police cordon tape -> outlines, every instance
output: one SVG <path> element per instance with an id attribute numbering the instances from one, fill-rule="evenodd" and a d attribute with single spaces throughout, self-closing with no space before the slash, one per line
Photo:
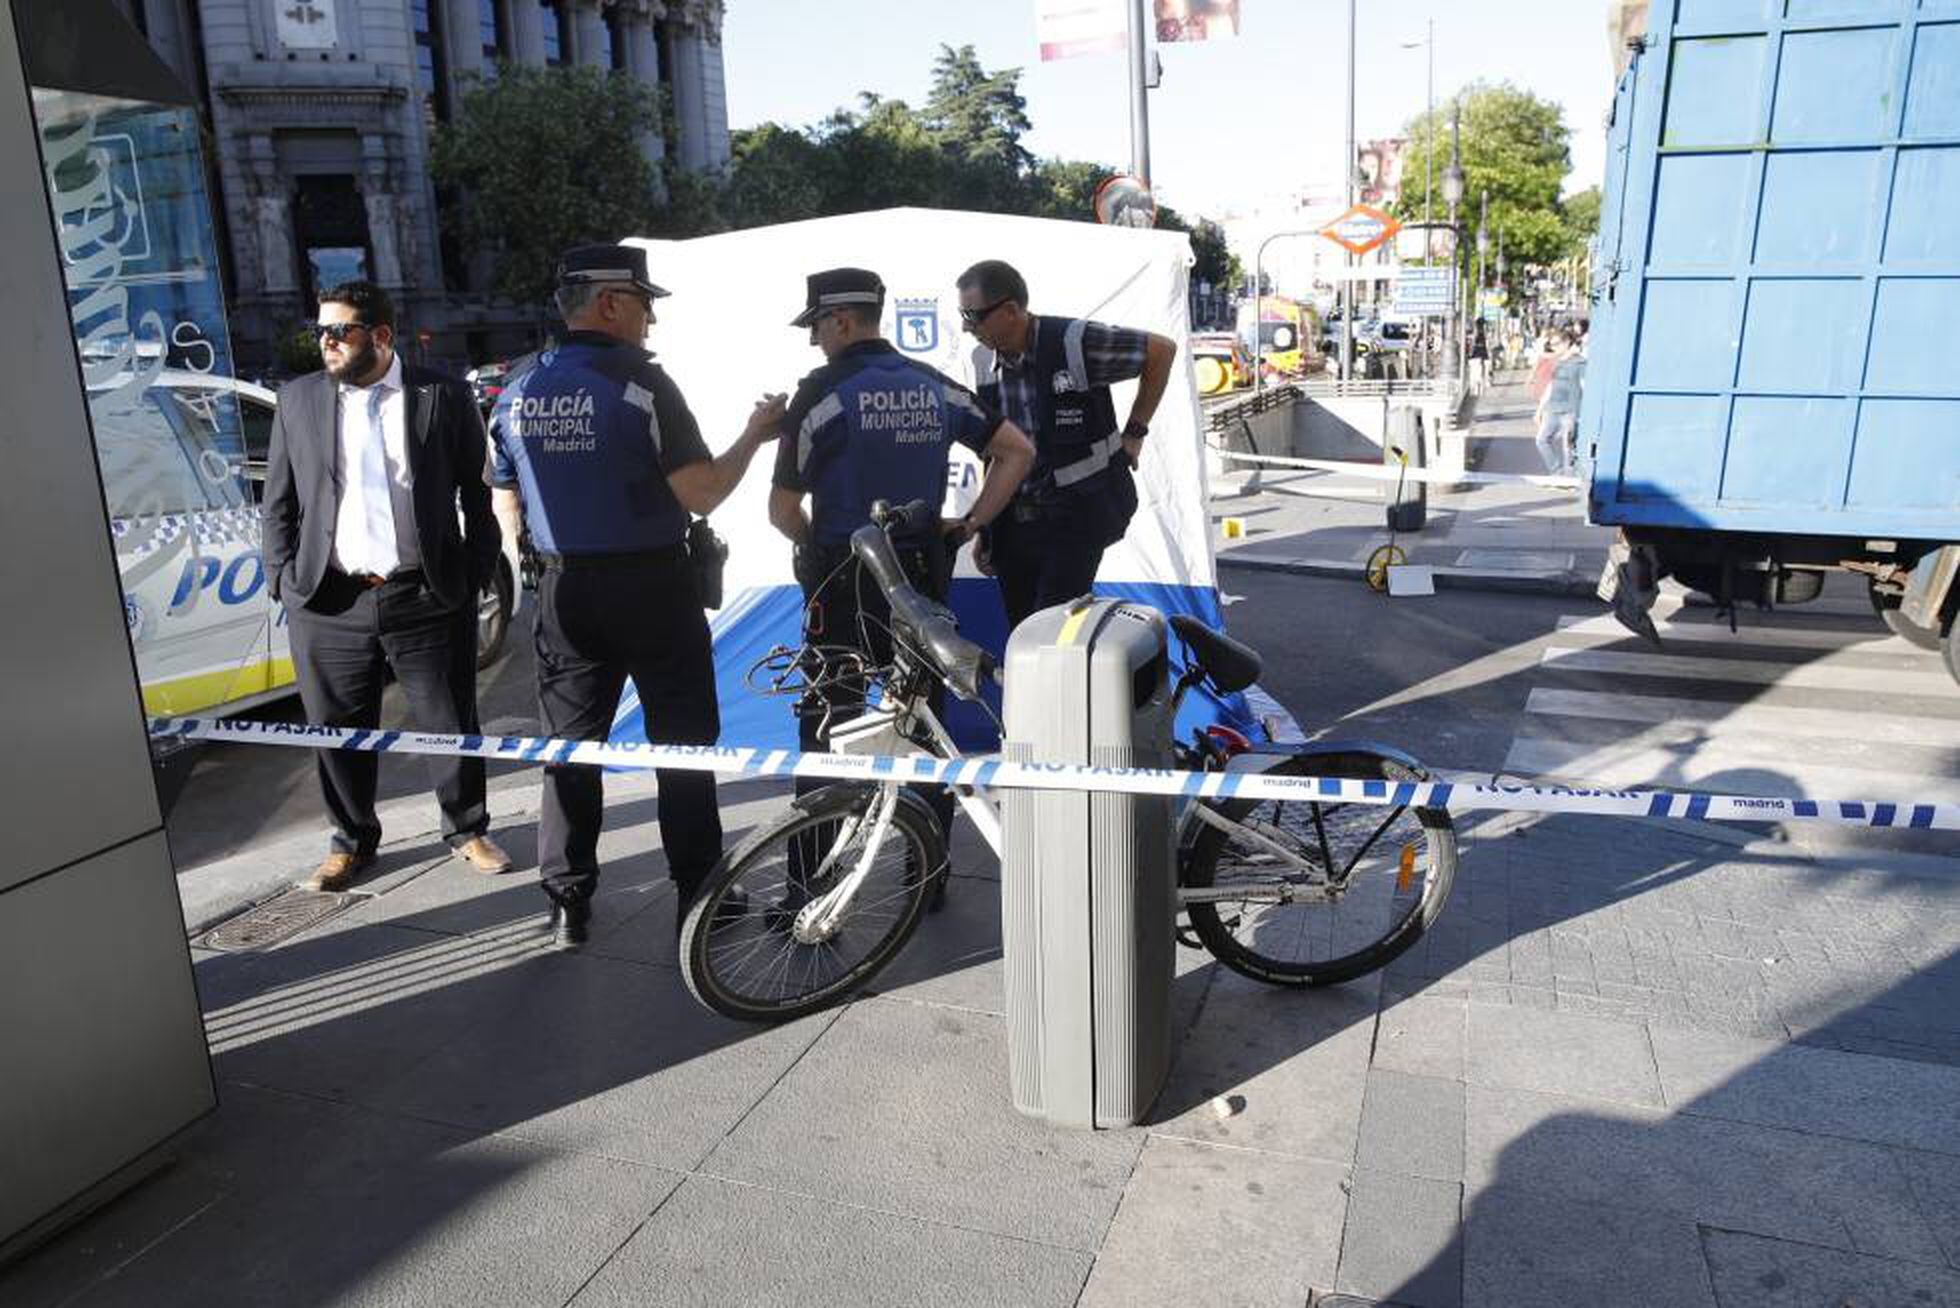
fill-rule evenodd
<path id="1" fill-rule="evenodd" d="M 1214 451 L 1222 458 L 1256 465 L 1332 473 L 1372 480 L 1477 485 L 1528 485 L 1577 490 L 1581 482 L 1575 477 L 1540 474 L 1514 474 L 1443 470 L 1411 467 L 1405 470 L 1395 466 L 1335 460 L 1313 459 L 1241 453 L 1213 446 Z"/>
<path id="2" fill-rule="evenodd" d="M 689 746 L 588 742 L 546 738 L 422 733 L 214 719 L 160 718 L 150 721 L 151 736 L 162 739 L 197 739 L 308 748 L 468 757 L 538 764 L 577 763 L 633 770 L 671 769 L 755 776 L 789 776 L 865 782 L 903 781 L 993 789 L 1077 790 L 1227 799 L 1314 800 L 1439 808 L 1453 811 L 1492 810 L 1731 821 L 1806 820 L 1860 826 L 1960 830 L 1960 805 L 1906 801 L 1835 801 L 1672 792 L 1645 792 L 1507 783 L 1407 782 L 1267 774 L 1251 771 L 1205 772 L 1014 762 L 992 757 L 862 756 L 751 747 Z"/>

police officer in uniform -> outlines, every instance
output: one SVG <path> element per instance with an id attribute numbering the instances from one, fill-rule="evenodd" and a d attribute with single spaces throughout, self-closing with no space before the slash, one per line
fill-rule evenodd
<path id="1" fill-rule="evenodd" d="M 553 737 L 605 740 L 626 679 L 632 678 L 645 713 L 647 739 L 658 744 L 712 744 L 720 729 L 711 641 L 686 541 L 690 513 L 708 514 L 735 489 L 758 449 L 777 435 L 785 406 L 780 394 L 758 402 L 742 434 L 721 456 L 712 458 L 681 392 L 641 345 L 654 320 L 653 299 L 668 294 L 649 280 L 644 251 L 614 244 L 573 248 L 560 261 L 556 299 L 569 331 L 500 396 L 492 416 L 494 506 L 511 537 L 527 527 L 542 567 L 535 630 L 538 690 L 544 730 Z M 596 852 L 603 807 L 601 772 L 596 766 L 546 765 L 539 833 L 541 880 L 552 903 L 551 928 L 560 945 L 585 941 L 598 871 Z M 713 774 L 663 769 L 657 773 L 661 839 L 683 912 L 723 850 Z"/>
<path id="2" fill-rule="evenodd" d="M 999 576 L 1010 629 L 1034 612 L 1075 598 L 1091 590 L 1105 548 L 1121 539 L 1138 502 L 1132 474 L 1176 355 L 1176 345 L 1165 336 L 1091 321 L 1029 314 L 1026 281 L 1009 263 L 987 259 L 968 268 L 957 281 L 963 325 L 981 344 L 974 357 L 978 395 L 1033 436 L 1038 460 L 1010 506 L 976 549 L 976 560 Z M 1109 387 L 1132 378 L 1140 381 L 1128 418 L 1119 428 Z"/>
<path id="3" fill-rule="evenodd" d="M 889 608 L 875 580 L 863 572 L 850 551 L 850 534 L 868 522 L 873 502 L 940 504 L 944 497 L 952 444 L 960 443 L 986 459 L 986 469 L 973 507 L 963 518 L 893 542 L 908 577 L 923 594 L 943 602 L 950 577 L 949 555 L 1002 512 L 1035 459 L 1030 438 L 958 383 L 898 351 L 879 331 L 885 288 L 875 272 L 839 267 L 807 277 L 806 306 L 790 325 L 807 329 L 827 362 L 802 380 L 789 406 L 775 465 L 769 511 L 771 523 L 795 545 L 795 572 L 805 598 L 805 644 L 859 649 L 880 665 L 890 659 Z M 857 689 L 835 686 L 798 704 L 800 745 L 806 750 L 826 748 L 827 724 L 846 719 L 863 703 Z M 930 798 L 944 828 L 951 820 L 951 793 L 935 787 Z"/>

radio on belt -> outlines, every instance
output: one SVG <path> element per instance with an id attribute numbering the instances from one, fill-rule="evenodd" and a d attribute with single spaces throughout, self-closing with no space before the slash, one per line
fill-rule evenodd
<path id="1" fill-rule="evenodd" d="M 1012 1098 L 1022 1113 L 1074 1127 L 1124 1127 L 1141 1119 L 1161 1089 L 1169 1068 L 1175 865 L 1172 796 L 1012 789 L 1002 795 L 1002 919 Z M 1159 768 L 1171 766 L 1172 722 L 1165 623 L 1151 608 L 1086 597 L 1030 615 L 1014 632 L 1006 648 L 1003 756 L 1011 762 Z"/>

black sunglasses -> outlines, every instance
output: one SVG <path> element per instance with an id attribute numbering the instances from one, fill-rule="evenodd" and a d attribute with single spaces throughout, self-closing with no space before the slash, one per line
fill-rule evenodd
<path id="1" fill-rule="evenodd" d="M 970 327 L 976 326 L 1001 307 L 1013 300 L 1010 295 L 983 307 L 973 309 L 963 308 L 958 311 L 963 324 Z"/>
<path id="2" fill-rule="evenodd" d="M 605 288 L 608 293 L 627 296 L 639 302 L 645 310 L 652 313 L 654 296 L 635 288 L 613 286 Z"/>
<path id="3" fill-rule="evenodd" d="M 345 344 L 353 332 L 370 330 L 366 324 L 350 322 L 318 324 L 314 327 L 320 339 L 339 344 Z"/>

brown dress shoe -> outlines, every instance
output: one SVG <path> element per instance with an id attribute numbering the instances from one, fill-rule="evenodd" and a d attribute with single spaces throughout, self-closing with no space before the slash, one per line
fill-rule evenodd
<path id="1" fill-rule="evenodd" d="M 488 875 L 498 875 L 508 872 L 512 866 L 512 861 L 506 852 L 486 835 L 477 835 L 455 848 L 455 854 L 470 864 L 476 871 Z"/>
<path id="2" fill-rule="evenodd" d="M 355 854 L 339 851 L 329 853 L 322 861 L 308 882 L 308 888 L 318 891 L 335 892 L 343 889 L 354 880 L 358 873 L 373 863 L 375 857 L 371 854 Z"/>

